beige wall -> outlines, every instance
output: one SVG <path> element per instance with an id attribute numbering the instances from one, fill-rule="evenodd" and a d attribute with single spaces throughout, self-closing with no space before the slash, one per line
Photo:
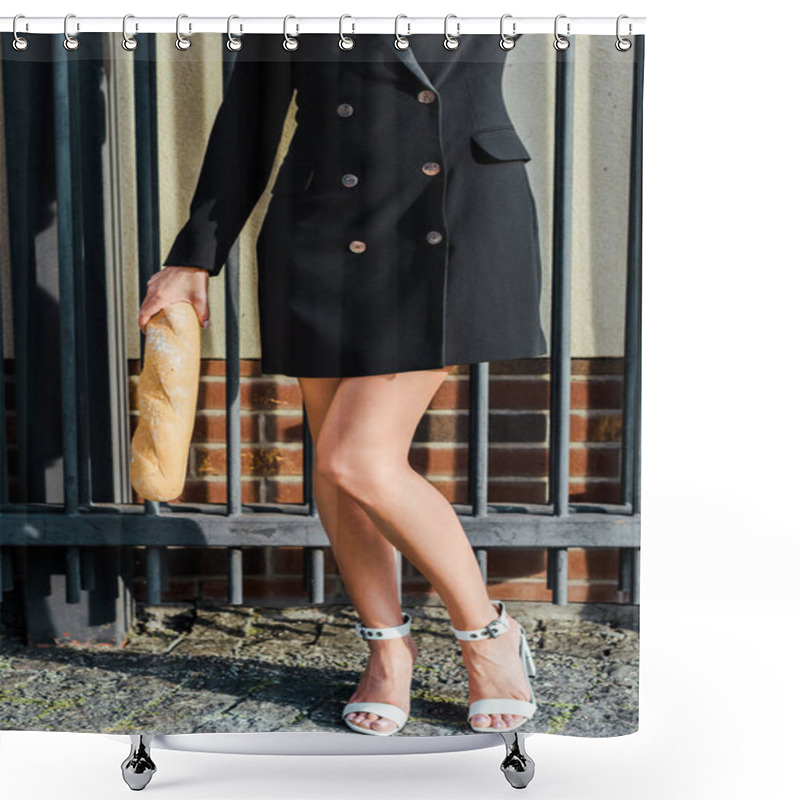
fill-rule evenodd
<path id="1" fill-rule="evenodd" d="M 575 38 L 575 96 L 572 311 L 572 354 L 581 357 L 622 355 L 626 246 L 631 80 L 631 53 L 620 53 L 613 47 L 614 37 L 587 36 Z M 158 116 L 161 261 L 183 223 L 196 183 L 208 133 L 222 98 L 219 38 L 196 36 L 189 51 L 177 52 L 172 34 L 158 36 Z M 539 213 L 545 274 L 542 309 L 549 341 L 551 276 L 553 119 L 555 59 L 551 36 L 526 35 L 509 54 L 503 89 L 510 114 L 533 158 L 527 165 Z M 138 297 L 136 232 L 135 161 L 131 156 L 122 160 L 119 188 L 123 224 L 122 243 L 125 279 L 127 351 L 129 358 L 139 357 L 140 338 L 137 325 Z M 240 237 L 242 358 L 257 359 L 260 353 L 256 297 L 255 242 L 270 196 L 267 190 Z M 113 55 L 119 116 L 115 124 L 122 153 L 134 154 L 132 59 Z M 224 358 L 224 272 L 210 282 L 211 326 L 203 335 L 203 357 Z M 3 276 L 4 352 L 7 358 L 12 352 L 8 265 L 6 191 L 0 199 L 0 256 Z M 276 163 L 280 162 L 292 133 L 293 106 Z M 1 150 L 0 187 L 5 185 L 5 160 Z"/>

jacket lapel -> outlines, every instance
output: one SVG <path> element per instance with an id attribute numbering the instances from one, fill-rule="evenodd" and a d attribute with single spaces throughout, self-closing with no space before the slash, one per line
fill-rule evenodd
<path id="1" fill-rule="evenodd" d="M 438 95 L 438 91 L 431 81 L 426 72 L 422 69 L 410 47 L 403 50 L 398 49 L 394 46 L 395 38 L 394 34 L 378 34 L 386 46 L 397 58 L 402 63 L 428 88 Z"/>

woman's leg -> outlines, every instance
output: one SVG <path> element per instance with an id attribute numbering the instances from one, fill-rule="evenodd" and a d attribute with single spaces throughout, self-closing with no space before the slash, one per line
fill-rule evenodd
<path id="1" fill-rule="evenodd" d="M 403 621 L 397 586 L 395 549 L 378 530 L 374 523 L 354 500 L 319 471 L 319 459 L 315 457 L 313 480 L 315 501 L 349 596 L 362 623 L 367 627 L 388 627 L 398 625 Z M 410 636 L 397 639 L 367 641 L 370 652 L 369 661 L 356 690 L 348 702 L 387 702 L 409 711 L 409 690 L 413 665 L 418 649 Z M 298 378 L 306 408 L 311 436 L 316 448 L 319 432 L 331 401 L 342 378 Z M 396 723 L 374 713 L 356 712 L 347 717 L 357 725 L 382 731 L 389 731 L 397 727 Z"/>
<path id="2" fill-rule="evenodd" d="M 404 554 L 430 582 L 447 607 L 453 626 L 460 629 L 482 628 L 498 616 L 489 599 L 475 555 L 452 506 L 435 487 L 409 465 L 408 455 L 413 435 L 432 398 L 448 374 L 449 368 L 340 379 L 318 434 L 317 467 L 328 483 L 356 501 L 386 539 Z M 470 703 L 481 698 L 500 697 L 528 700 L 530 691 L 519 656 L 519 625 L 510 617 L 511 634 L 492 639 L 459 642 L 470 679 Z M 369 591 L 359 592 L 362 583 L 374 586 L 373 563 L 342 547 L 336 561 L 348 571 L 348 585 L 371 606 Z M 516 715 L 478 715 L 472 719 L 476 726 L 502 728 L 519 721 Z M 380 568 L 389 581 L 389 563 Z M 354 538 L 352 547 L 360 547 L 360 540 Z"/>

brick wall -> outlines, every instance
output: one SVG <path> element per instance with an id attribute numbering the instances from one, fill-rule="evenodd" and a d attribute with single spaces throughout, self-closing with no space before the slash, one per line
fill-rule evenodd
<path id="1" fill-rule="evenodd" d="M 534 358 L 490 364 L 489 465 L 489 503 L 543 503 L 547 502 L 549 358 Z M 302 409 L 299 385 L 294 378 L 261 375 L 258 360 L 241 361 L 242 500 L 244 504 L 302 503 Z M 577 358 L 572 361 L 570 447 L 570 501 L 620 503 L 620 452 L 622 421 L 623 362 L 621 358 Z M 450 502 L 468 503 L 469 368 L 464 366 L 454 371 L 437 392 L 416 431 L 410 454 L 412 465 L 435 485 Z M 226 503 L 225 400 L 224 360 L 203 360 L 198 405 L 184 492 L 175 502 Z M 305 599 L 302 548 L 244 548 L 243 558 L 245 603 L 271 605 Z M 164 601 L 227 600 L 227 563 L 224 549 L 167 550 L 170 580 Z M 551 600 L 546 584 L 546 550 L 497 548 L 488 550 L 488 575 L 491 597 L 498 599 Z M 585 550 L 569 549 L 569 602 L 627 602 L 628 598 L 617 590 L 617 552 L 614 548 Z M 6 362 L 7 427 L 12 502 L 18 502 L 17 439 L 13 363 Z M 346 595 L 329 548 L 325 550 L 326 598 L 346 600 Z M 404 595 L 421 596 L 433 593 L 427 581 L 408 563 L 404 561 Z M 131 433 L 137 425 L 136 392 L 140 362 L 129 360 Z M 137 555 L 137 599 L 145 600 L 143 551 Z M 134 492 L 134 502 L 143 502 Z"/>

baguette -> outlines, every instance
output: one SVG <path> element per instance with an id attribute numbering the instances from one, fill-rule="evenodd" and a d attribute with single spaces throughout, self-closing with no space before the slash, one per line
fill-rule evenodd
<path id="1" fill-rule="evenodd" d="M 201 327 L 193 305 L 187 301 L 178 301 L 157 312 L 147 323 L 144 365 L 138 381 L 138 401 L 139 419 L 131 444 L 130 474 L 132 487 L 143 497 L 153 501 L 166 501 L 176 499 L 184 489 L 188 454 L 194 424 L 198 392 L 200 367 Z"/>

